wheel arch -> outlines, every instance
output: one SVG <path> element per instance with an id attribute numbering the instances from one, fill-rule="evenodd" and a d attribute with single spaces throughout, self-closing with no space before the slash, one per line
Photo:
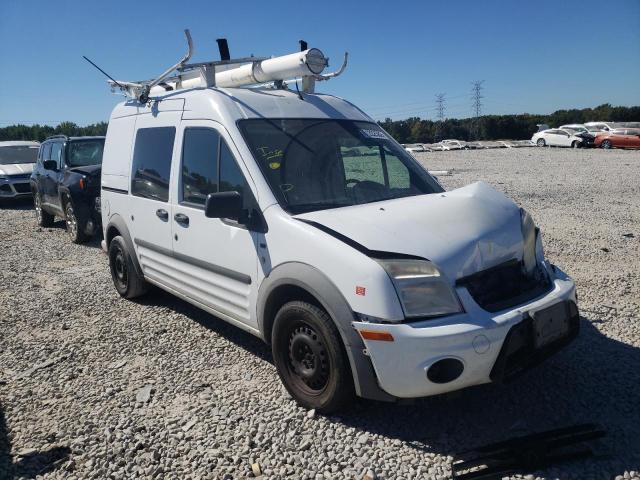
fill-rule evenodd
<path id="1" fill-rule="evenodd" d="M 143 278 L 144 278 L 143 272 L 138 260 L 133 242 L 131 236 L 124 220 L 119 214 L 113 214 L 104 230 L 105 233 L 104 238 L 108 253 L 109 246 L 112 240 L 118 235 L 122 237 L 131 255 L 130 255 L 137 273 Z"/>
<path id="2" fill-rule="evenodd" d="M 354 319 L 354 314 L 347 301 L 330 279 L 315 267 L 299 262 L 288 262 L 275 268 L 261 284 L 258 294 L 257 310 L 258 326 L 263 340 L 269 344 L 271 343 L 271 334 L 275 316 L 282 305 L 292 300 L 303 300 L 322 308 L 327 312 L 337 328 L 343 342 L 353 377 L 356 394 L 362 397 L 379 400 L 390 401 L 396 400 L 380 388 L 370 359 L 366 356 L 364 343 L 351 323 Z"/>

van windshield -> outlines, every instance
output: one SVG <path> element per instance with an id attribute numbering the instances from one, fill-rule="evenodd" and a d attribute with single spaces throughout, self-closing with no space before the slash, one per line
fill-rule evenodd
<path id="1" fill-rule="evenodd" d="M 325 209 L 362 204 L 391 199 L 441 192 L 442 188 L 417 162 L 414 158 L 401 148 L 375 123 L 355 121 L 326 119 L 248 119 L 239 121 L 240 129 L 274 194 L 284 209 L 293 214 Z"/>
<path id="2" fill-rule="evenodd" d="M 102 159 L 104 146 L 104 139 L 94 139 L 90 140 L 86 140 L 69 142 L 67 149 L 67 155 L 66 162 L 70 167 L 74 167 L 94 165 L 98 165 L 102 163 Z"/>

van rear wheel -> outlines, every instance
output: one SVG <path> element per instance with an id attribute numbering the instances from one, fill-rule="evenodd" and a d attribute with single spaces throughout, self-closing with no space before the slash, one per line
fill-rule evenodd
<path id="1" fill-rule="evenodd" d="M 352 377 L 342 340 L 334 323 L 325 311 L 307 302 L 295 301 L 284 304 L 276 315 L 272 333 L 272 345 L 274 361 L 279 375 L 287 390 L 299 404 L 306 408 L 315 409 L 323 413 L 329 413 L 345 407 L 353 400 L 354 390 Z"/>
<path id="2" fill-rule="evenodd" d="M 131 255 L 128 251 L 126 245 L 122 236 L 116 236 L 110 242 L 108 251 L 110 271 L 115 288 L 122 297 L 130 299 L 143 295 L 148 289 L 148 285 L 144 279 L 136 271 Z"/>

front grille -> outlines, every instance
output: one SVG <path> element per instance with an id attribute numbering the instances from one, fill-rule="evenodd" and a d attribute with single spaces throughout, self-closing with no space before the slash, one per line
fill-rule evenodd
<path id="1" fill-rule="evenodd" d="M 497 266 L 460 279 L 456 282 L 458 286 L 463 286 L 467 289 L 477 304 L 486 311 L 495 312 L 524 303 L 544 294 L 550 290 L 551 284 L 547 276 L 542 270 L 536 271 L 534 275 L 528 276 L 524 273 L 522 263 L 516 260 L 512 260 Z"/>
<path id="2" fill-rule="evenodd" d="M 29 183 L 14 183 L 13 186 L 17 193 L 28 193 L 31 191 Z"/>
<path id="3" fill-rule="evenodd" d="M 17 175 L 11 175 L 10 178 L 12 180 L 29 180 L 31 176 L 31 174 L 19 174 Z"/>

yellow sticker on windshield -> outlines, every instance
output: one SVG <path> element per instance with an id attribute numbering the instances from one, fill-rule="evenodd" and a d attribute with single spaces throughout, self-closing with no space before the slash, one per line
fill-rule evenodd
<path id="1" fill-rule="evenodd" d="M 281 164 L 280 162 L 271 162 L 270 164 L 269 162 L 269 166 L 272 170 L 276 170 L 280 168 Z"/>

